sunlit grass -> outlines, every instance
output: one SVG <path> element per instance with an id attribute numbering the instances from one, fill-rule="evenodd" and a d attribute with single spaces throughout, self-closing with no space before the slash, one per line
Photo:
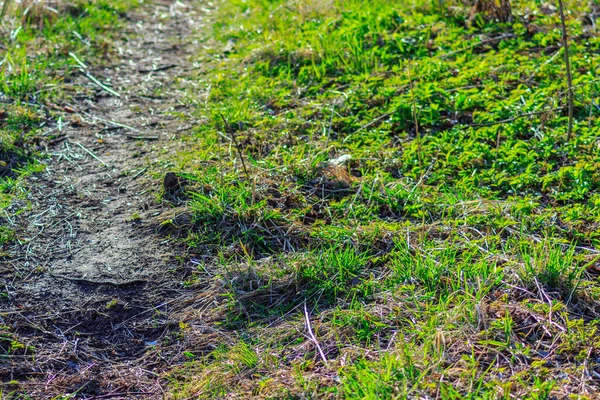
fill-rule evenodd
<path id="1" fill-rule="evenodd" d="M 189 232 L 188 243 L 217 260 L 213 271 L 207 261 L 202 269 L 226 280 L 223 335 L 235 339 L 226 352 L 236 352 L 240 343 L 250 343 L 259 361 L 236 373 L 224 366 L 221 348 L 202 360 L 181 368 L 173 392 L 174 397 L 235 395 L 370 398 L 545 398 L 577 393 L 592 398 L 600 391 L 595 378 L 584 373 L 595 365 L 597 279 L 591 274 L 599 238 L 597 125 L 596 36 L 589 22 L 587 5 L 570 1 L 568 22 L 576 89 L 575 138 L 565 143 L 567 120 L 558 13 L 535 1 L 512 1 L 514 18 L 505 24 L 474 16 L 460 2 L 314 1 L 226 1 L 214 5 L 210 46 L 200 56 L 204 64 L 198 84 L 209 89 L 198 103 L 198 114 L 208 121 L 187 138 L 191 150 L 177 154 L 176 167 L 192 180 L 189 208 L 199 223 Z M 322 360 L 308 332 L 304 304 L 308 307 L 310 324 L 328 360 Z M 279 362 L 265 366 L 259 360 L 274 354 Z M 210 391 L 208 382 L 218 382 L 218 391 Z"/>

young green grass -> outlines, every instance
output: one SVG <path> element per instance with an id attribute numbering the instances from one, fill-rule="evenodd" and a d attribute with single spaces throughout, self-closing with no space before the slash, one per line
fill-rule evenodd
<path id="1" fill-rule="evenodd" d="M 597 37 L 590 22 L 590 7 L 580 2 L 566 2 L 575 102 L 573 139 L 567 143 L 568 118 L 563 66 L 560 62 L 561 31 L 559 14 L 536 1 L 512 1 L 513 18 L 503 24 L 479 15 L 469 21 L 469 10 L 459 2 L 223 0 L 213 10 L 210 48 L 200 56 L 205 66 L 197 79 L 209 90 L 197 111 L 207 122 L 186 139 L 191 146 L 176 157 L 177 168 L 199 184 L 190 186 L 190 208 L 198 222 L 189 233 L 188 243 L 220 262 L 202 264 L 215 276 L 233 282 L 222 289 L 227 300 L 220 333 L 232 343 L 174 372 L 173 398 L 238 396 L 275 397 L 420 398 L 546 398 L 576 395 L 586 399 L 598 396 L 597 303 L 600 291 L 594 269 L 600 236 L 598 126 Z M 302 305 L 308 304 L 312 329 L 328 361 L 324 363 L 307 331 Z M 253 362 L 250 366 L 233 355 L 251 337 Z"/>

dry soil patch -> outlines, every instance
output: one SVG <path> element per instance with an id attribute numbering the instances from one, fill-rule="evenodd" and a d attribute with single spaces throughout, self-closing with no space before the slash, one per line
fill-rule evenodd
<path id="1" fill-rule="evenodd" d="M 175 110 L 186 113 L 187 109 L 179 99 L 174 81 L 189 68 L 194 46 L 187 38 L 202 20 L 189 3 L 177 2 L 147 4 L 127 16 L 129 22 L 116 46 L 117 52 L 102 66 L 88 65 L 88 72 L 120 94 L 116 96 L 100 88 L 83 74 L 72 78 L 73 100 L 57 106 L 76 112 L 65 114 L 60 131 L 57 124 L 48 127 L 62 136 L 48 144 L 47 171 L 30 179 L 29 210 L 10 221 L 19 228 L 19 242 L 14 247 L 11 259 L 2 261 L 1 285 L 9 296 L 0 300 L 0 323 L 5 324 L 25 347 L 0 360 L 0 372 L 5 392 L 25 392 L 37 399 L 60 394 L 75 393 L 83 398 L 98 396 L 117 398 L 162 398 L 160 375 L 178 351 L 175 347 L 166 348 L 163 344 L 176 336 L 180 323 L 169 315 L 178 305 L 199 293 L 181 287 L 187 271 L 177 257 L 182 250 L 154 232 L 148 221 L 169 207 L 155 200 L 161 183 L 155 176 L 149 176 L 161 154 L 187 126 L 170 113 Z"/>

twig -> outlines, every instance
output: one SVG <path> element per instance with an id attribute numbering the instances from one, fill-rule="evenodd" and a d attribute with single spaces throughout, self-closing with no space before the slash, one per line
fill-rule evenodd
<path id="1" fill-rule="evenodd" d="M 570 61 L 569 57 L 569 53 L 567 31 L 565 20 L 564 9 L 562 0 L 558 0 L 561 23 L 562 33 L 562 39 L 564 51 L 564 56 L 565 62 L 567 83 L 568 93 L 568 111 L 569 119 L 568 123 L 567 142 L 569 141 L 572 135 L 573 127 L 573 98 L 572 77 Z"/>
<path id="2" fill-rule="evenodd" d="M 399 110 L 399 108 L 397 108 L 392 111 L 387 113 L 385 113 L 359 128 L 350 135 L 347 137 L 350 137 L 355 134 L 358 133 L 374 124 L 390 116 Z M 346 140 L 345 138 L 344 141 Z"/>
<path id="3" fill-rule="evenodd" d="M 158 310 L 160 308 L 173 303 L 177 303 L 182 302 L 186 300 L 186 295 L 181 295 L 183 296 L 177 296 L 179 297 L 164 302 L 156 306 L 150 308 L 132 316 L 116 325 L 116 327 L 119 327 L 142 315 Z"/>
<path id="4" fill-rule="evenodd" d="M 108 164 L 106 163 L 97 156 L 91 151 L 83 146 L 81 143 L 77 142 L 74 143 L 76 144 L 95 159 L 104 165 L 108 167 Z"/>
<path id="5" fill-rule="evenodd" d="M 496 152 L 495 157 L 497 161 L 499 157 L 499 150 L 501 138 L 502 127 L 500 127 L 497 129 L 496 142 Z"/>
<path id="6" fill-rule="evenodd" d="M 159 138 L 159 136 L 151 136 L 137 135 L 133 135 L 127 134 L 125 135 L 128 139 L 137 140 L 146 140 L 151 141 L 160 139 Z"/>
<path id="7" fill-rule="evenodd" d="M 421 139 L 419 129 L 419 125 L 417 113 L 417 106 L 415 100 L 413 83 L 411 75 L 411 65 L 409 64 L 407 68 L 407 73 L 409 81 L 412 106 L 412 111 L 415 127 L 417 142 L 417 153 L 419 164 L 419 168 L 422 168 L 421 145 Z"/>
<path id="8" fill-rule="evenodd" d="M 76 36 L 82 43 L 88 47 L 92 46 L 91 45 L 89 41 L 85 39 L 84 38 L 83 36 L 76 31 L 73 30 L 72 32 L 74 36 Z"/>
<path id="9" fill-rule="evenodd" d="M 546 65 L 552 63 L 554 60 L 559 54 L 560 53 L 560 49 L 556 51 L 549 59 L 545 61 L 543 65 Z"/>
<path id="10" fill-rule="evenodd" d="M 81 68 L 86 69 L 89 67 L 79 59 L 73 52 L 69 52 L 69 56 L 72 57 Z"/>
<path id="11" fill-rule="evenodd" d="M 139 132 L 139 130 L 133 127 L 114 121 L 110 120 L 106 120 L 96 116 L 91 116 L 94 118 L 105 123 L 110 124 L 114 126 L 123 128 L 134 131 Z"/>
<path id="12" fill-rule="evenodd" d="M 438 153 L 436 155 L 431 162 L 428 168 L 425 172 L 420 178 L 418 182 L 414 185 L 409 194 L 409 195 L 405 201 L 405 207 L 412 194 L 416 189 L 416 188 L 420 187 L 425 178 L 429 173 L 437 161 L 437 157 Z"/>
<path id="13" fill-rule="evenodd" d="M 107 127 L 100 129 L 97 133 L 96 131 L 96 135 L 102 134 L 104 132 L 114 131 L 122 129 L 121 127 L 117 126 L 110 126 L 112 127 Z"/>
<path id="14" fill-rule="evenodd" d="M 109 280 L 94 280 L 83 278 L 78 278 L 57 274 L 49 274 L 54 277 L 76 282 L 79 282 L 87 284 L 100 285 L 106 285 L 118 287 L 122 287 L 136 284 L 140 284 L 147 283 L 147 280 L 139 279 L 135 279 L 127 281 L 120 282 Z"/>
<path id="15" fill-rule="evenodd" d="M 175 132 L 181 132 L 190 130 L 194 128 L 194 125 L 190 125 L 182 127 L 176 129 Z"/>
<path id="16" fill-rule="evenodd" d="M 8 6 L 10 2 L 10 0 L 5 0 L 3 5 L 2 10 L 0 13 L 0 19 L 2 19 L 5 15 L 8 8 Z"/>
<path id="17" fill-rule="evenodd" d="M 135 174 L 132 178 L 132 180 L 134 180 L 142 174 L 148 169 L 148 167 L 144 167 L 144 168 Z"/>
<path id="18" fill-rule="evenodd" d="M 164 66 L 152 68 L 153 69 L 138 69 L 138 72 L 142 73 L 146 73 L 155 72 L 166 70 L 177 67 L 179 66 L 176 64 L 170 64 Z"/>
<path id="19" fill-rule="evenodd" d="M 81 68 L 81 72 L 89 79 L 97 85 L 102 89 L 111 94 L 117 97 L 121 97 L 121 95 L 117 92 L 102 83 L 98 80 L 92 75 L 86 72 L 82 69 Z"/>
<path id="20" fill-rule="evenodd" d="M 309 315 L 307 310 L 306 301 L 304 303 L 304 311 L 307 329 L 311 339 L 315 345 L 318 350 L 320 356 L 326 366 L 328 366 L 328 362 L 326 357 L 319 344 L 313 332 L 311 327 Z"/>
<path id="21" fill-rule="evenodd" d="M 245 175 L 249 180 L 249 176 L 245 163 L 244 158 L 242 154 L 241 149 L 237 141 L 236 136 L 234 131 L 230 129 L 229 130 L 230 126 L 225 117 L 221 114 L 219 114 L 224 122 L 226 129 L 230 131 L 232 138 L 232 139 L 240 157 Z"/>
<path id="22" fill-rule="evenodd" d="M 76 62 L 79 66 L 81 73 L 101 88 L 107 92 L 117 97 L 122 97 L 119 93 L 107 86 L 102 83 L 96 78 L 85 70 L 89 67 L 79 59 L 73 52 L 69 52 L 69 54 Z"/>

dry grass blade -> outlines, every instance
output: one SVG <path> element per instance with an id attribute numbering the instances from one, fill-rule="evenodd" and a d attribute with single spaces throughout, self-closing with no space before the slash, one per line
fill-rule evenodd
<path id="1" fill-rule="evenodd" d="M 410 92 L 412 105 L 411 110 L 412 108 L 412 114 L 414 122 L 416 136 L 417 140 L 418 152 L 417 154 L 419 162 L 419 166 L 422 167 L 421 146 L 421 140 L 419 128 L 419 124 L 417 110 L 417 105 L 415 104 L 414 87 L 412 78 L 411 73 L 411 65 L 409 64 L 407 68 L 407 75 L 409 80 L 410 88 Z"/>
<path id="2" fill-rule="evenodd" d="M 307 329 L 311 340 L 315 345 L 317 349 L 322 360 L 326 366 L 328 366 L 328 362 L 326 357 L 323 351 L 314 334 L 311 326 L 309 314 L 307 309 L 306 302 L 304 302 L 304 312 L 306 324 Z"/>
<path id="3" fill-rule="evenodd" d="M 233 140 L 235 146 L 240 158 L 244 172 L 247 178 L 249 179 L 249 174 L 245 164 L 244 158 L 242 152 L 236 137 L 235 132 L 231 131 L 232 140 Z M 220 116 L 223 121 L 225 125 L 226 130 L 230 130 L 230 126 L 226 118 L 221 114 Z"/>
<path id="4" fill-rule="evenodd" d="M 0 19 L 1 19 L 5 16 L 9 6 L 10 0 L 5 0 L 3 4 L 2 11 L 1 9 L 0 15 Z"/>
<path id="5" fill-rule="evenodd" d="M 561 22 L 562 36 L 566 74 L 568 94 L 568 124 L 567 141 L 570 141 L 572 135 L 573 129 L 573 93 L 572 74 L 569 55 L 568 38 L 567 30 L 565 21 L 564 6 L 563 1 L 559 0 L 559 10 Z"/>
<path id="6" fill-rule="evenodd" d="M 78 146 L 88 154 L 105 166 L 108 166 L 108 164 L 101 159 L 95 154 L 80 143 L 78 142 L 76 142 L 74 143 Z"/>

